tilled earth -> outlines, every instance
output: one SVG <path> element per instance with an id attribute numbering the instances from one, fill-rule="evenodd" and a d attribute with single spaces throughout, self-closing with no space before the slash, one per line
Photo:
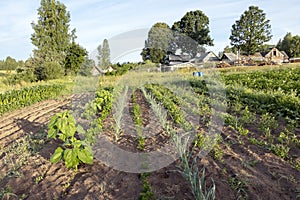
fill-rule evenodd
<path id="1" fill-rule="evenodd" d="M 63 163 L 51 164 L 49 160 L 51 155 L 60 143 L 46 138 L 47 132 L 47 123 L 54 114 L 71 108 L 73 101 L 84 99 L 85 95 L 74 95 L 69 97 L 45 101 L 7 114 L 0 117 L 0 189 L 6 190 L 5 200 L 10 194 L 9 199 L 80 199 L 118 199 L 122 200 L 129 199 L 138 199 L 144 187 L 139 173 L 129 173 L 118 171 L 95 159 L 93 165 L 80 165 L 77 172 L 66 168 Z M 295 199 L 300 198 L 300 172 L 284 160 L 271 153 L 262 147 L 249 143 L 247 139 L 242 139 L 244 143 L 240 144 L 241 139 L 237 137 L 239 134 L 230 128 L 224 127 L 221 135 L 224 141 L 220 146 L 223 152 L 222 160 L 214 159 L 211 153 L 199 162 L 199 170 L 205 165 L 207 188 L 213 181 L 216 186 L 216 199 L 242 199 L 242 197 L 250 199 Z M 147 178 L 154 194 L 155 199 L 194 199 L 190 185 L 178 171 L 179 160 L 153 173 Z M 146 101 L 141 92 L 136 92 L 138 101 L 142 108 L 143 126 L 152 134 L 145 140 L 145 151 L 157 150 L 170 140 L 156 121 L 149 105 Z M 111 116 L 105 122 L 106 130 L 103 135 L 116 145 L 127 151 L 137 152 L 137 139 L 132 135 L 125 133 L 134 132 L 135 127 L 126 125 L 118 141 L 114 141 L 113 120 Z M 29 138 L 29 148 L 17 151 L 11 150 L 15 145 L 24 143 L 24 138 Z M 129 102 L 124 113 L 124 119 L 132 120 L 130 114 L 133 103 Z M 19 151 L 29 152 L 25 160 Z M 20 166 L 16 167 L 19 160 L 22 160 Z"/>

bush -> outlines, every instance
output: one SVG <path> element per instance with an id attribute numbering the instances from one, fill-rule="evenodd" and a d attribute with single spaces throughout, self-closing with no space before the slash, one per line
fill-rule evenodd
<path id="1" fill-rule="evenodd" d="M 64 70 L 62 66 L 58 63 L 54 62 L 45 62 L 43 65 L 37 68 L 36 67 L 35 73 L 36 75 L 38 80 L 47 80 L 56 79 L 62 77 L 64 74 Z"/>
<path id="2" fill-rule="evenodd" d="M 10 76 L 6 78 L 5 83 L 9 85 L 14 85 L 19 84 L 23 81 L 28 82 L 32 82 L 36 81 L 36 77 L 33 71 L 34 70 L 23 68 L 18 68 L 17 70 L 16 68 L 17 74 L 10 75 Z"/>

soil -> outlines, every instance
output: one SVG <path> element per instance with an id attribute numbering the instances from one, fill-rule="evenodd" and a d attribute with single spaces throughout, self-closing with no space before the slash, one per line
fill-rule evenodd
<path id="1" fill-rule="evenodd" d="M 55 113 L 71 108 L 72 100 L 79 100 L 84 99 L 85 95 L 74 95 L 69 97 L 45 101 L 7 114 L 0 117 L 0 146 L 3 152 L 0 156 L 0 189 L 7 189 L 12 194 L 9 199 L 68 199 L 72 200 L 93 199 L 113 200 L 138 199 L 143 187 L 140 174 L 117 171 L 95 159 L 93 165 L 80 165 L 77 172 L 66 168 L 63 163 L 51 164 L 49 160 L 51 155 L 60 143 L 46 138 L 47 123 Z M 222 159 L 214 159 L 212 153 L 203 158 L 198 164 L 199 169 L 205 166 L 205 175 L 207 187 L 214 181 L 216 187 L 216 199 L 241 199 L 245 198 L 252 199 L 300 199 L 300 172 L 293 167 L 289 162 L 280 158 L 264 148 L 250 143 L 246 138 L 238 138 L 238 133 L 230 128 L 224 127 L 221 135 L 224 141 L 220 146 L 223 151 Z M 151 173 L 147 179 L 154 194 L 154 199 L 162 199 L 189 200 L 194 199 L 190 185 L 181 174 L 178 169 L 178 160 L 168 166 Z M 41 137 L 43 142 L 22 165 L 18 170 L 18 175 L 8 175 L 9 169 L 6 160 L 7 155 L 4 151 L 26 136 Z M 145 152 L 157 150 L 169 141 L 168 137 L 155 121 L 150 107 L 141 91 L 136 91 L 137 101 L 142 106 L 143 125 L 147 133 L 152 133 L 145 141 Z M 134 133 L 135 127 L 125 126 L 119 140 L 115 142 L 112 124 L 113 120 L 110 115 L 105 122 L 105 130 L 104 135 L 112 142 L 127 151 L 137 152 L 137 140 Z M 132 102 L 125 106 L 124 118 L 130 120 L 131 116 Z"/>

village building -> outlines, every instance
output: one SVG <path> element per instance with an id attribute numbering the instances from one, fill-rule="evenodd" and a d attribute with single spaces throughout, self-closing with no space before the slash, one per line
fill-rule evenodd
<path id="1" fill-rule="evenodd" d="M 239 55 L 239 56 L 233 53 L 224 53 L 222 57 L 221 58 L 221 62 L 223 63 L 227 63 L 231 65 L 239 64 L 244 65 L 254 65 L 262 63 L 277 63 L 275 64 L 287 63 L 289 62 L 289 58 L 287 54 L 283 51 L 279 51 L 276 47 L 273 48 L 266 52 L 256 52 L 255 54 L 247 56 L 245 55 Z"/>
<path id="2" fill-rule="evenodd" d="M 187 62 L 189 62 L 191 60 L 191 56 L 187 55 L 180 55 L 170 54 L 166 56 L 165 60 L 165 64 L 169 65 L 169 66 L 181 64 Z"/>
<path id="3" fill-rule="evenodd" d="M 217 64 L 220 60 L 219 57 L 215 55 L 212 51 L 208 51 L 210 52 L 207 52 L 200 54 L 200 56 L 190 60 L 191 63 L 200 64 L 208 63 L 212 63 L 217 62 Z"/>
<path id="4" fill-rule="evenodd" d="M 279 63 L 284 63 L 289 62 L 289 58 L 285 52 L 284 51 L 280 51 L 276 48 L 275 47 L 273 48 L 268 52 L 266 52 L 262 53 L 262 55 L 265 59 L 266 62 L 271 62 L 281 64 Z"/>
<path id="5" fill-rule="evenodd" d="M 237 55 L 233 53 L 224 53 L 221 58 L 221 62 L 231 64 L 229 65 L 233 65 L 237 63 L 238 63 L 239 60 Z"/>

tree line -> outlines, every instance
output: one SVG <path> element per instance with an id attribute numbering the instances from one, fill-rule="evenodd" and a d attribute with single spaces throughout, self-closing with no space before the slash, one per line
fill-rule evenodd
<path id="1" fill-rule="evenodd" d="M 213 40 L 209 34 L 209 18 L 200 10 L 187 12 L 179 21 L 174 23 L 171 28 L 167 23 L 159 22 L 153 25 L 149 31 L 147 40 L 145 42 L 145 46 L 141 53 L 143 60 L 149 60 L 155 63 L 166 63 L 167 54 L 176 54 L 187 55 L 194 58 L 199 53 L 205 51 L 204 45 L 213 46 Z M 270 20 L 266 18 L 266 15 L 263 10 L 256 6 L 249 6 L 248 10 L 244 11 L 238 21 L 237 19 L 231 28 L 230 43 L 231 46 L 226 46 L 221 54 L 224 53 L 232 52 L 236 53 L 237 51 L 241 54 L 246 55 L 252 55 L 257 52 L 267 51 L 272 45 L 265 44 L 272 39 Z M 278 41 L 277 48 L 286 52 L 289 57 L 293 57 L 300 56 L 300 35 L 292 36 L 290 32 L 283 38 L 285 39 Z"/>
<path id="2" fill-rule="evenodd" d="M 31 24 L 34 32 L 31 36 L 31 41 L 34 46 L 33 55 L 25 62 L 21 62 L 9 57 L 2 61 L 0 59 L 0 69 L 15 69 L 19 68 L 19 73 L 11 77 L 12 83 L 21 79 L 25 79 L 29 81 L 47 80 L 61 77 L 65 75 L 79 73 L 83 75 L 90 75 L 92 68 L 96 65 L 94 61 L 88 58 L 88 51 L 76 42 L 76 29 L 70 30 L 70 13 L 66 10 L 66 6 L 60 2 L 55 0 L 41 0 L 38 10 L 38 21 Z M 209 18 L 200 10 L 187 12 L 179 21 L 174 22 L 171 26 L 163 22 L 155 23 L 148 32 L 148 36 L 141 54 L 143 60 L 155 63 L 165 63 L 167 55 L 174 54 L 188 55 L 192 58 L 205 51 L 205 46 L 213 46 L 213 40 L 210 35 L 209 24 Z M 231 47 L 225 47 L 224 52 L 234 52 L 238 51 L 242 54 L 249 55 L 259 51 L 266 50 L 269 46 L 264 44 L 272 39 L 270 20 L 266 18 L 266 14 L 258 6 L 250 6 L 231 27 L 231 34 L 229 38 Z M 285 37 L 277 43 L 278 50 L 284 50 L 291 57 L 300 56 L 300 36 L 296 35 L 292 37 L 291 33 L 287 33 Z M 108 39 L 104 39 L 102 45 L 98 45 L 97 66 L 103 70 L 107 69 L 111 66 Z"/>
<path id="3" fill-rule="evenodd" d="M 15 59 L 9 56 L 7 56 L 5 60 L 0 60 L 0 70 L 16 70 L 17 68 L 21 68 L 25 66 L 25 65 L 24 61 L 20 60 L 21 61 L 18 61 Z"/>

